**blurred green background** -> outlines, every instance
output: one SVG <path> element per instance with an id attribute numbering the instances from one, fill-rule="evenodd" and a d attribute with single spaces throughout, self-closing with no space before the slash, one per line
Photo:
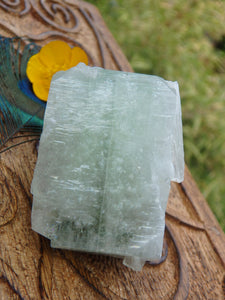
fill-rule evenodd
<path id="1" fill-rule="evenodd" d="M 152 74 L 161 76 L 168 80 L 175 80 L 179 81 L 182 104 L 185 158 L 187 164 L 201 191 L 207 200 L 223 229 L 225 232 L 225 1 L 221 0 L 126 0 L 88 0 L 93 4 L 98 7 L 107 25 L 128 59 L 135 72 Z"/>

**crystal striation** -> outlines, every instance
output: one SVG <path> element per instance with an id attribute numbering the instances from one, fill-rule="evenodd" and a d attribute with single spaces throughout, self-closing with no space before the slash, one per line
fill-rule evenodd
<path id="1" fill-rule="evenodd" d="M 37 162 L 32 183 L 32 191 L 34 199 L 32 213 L 32 229 L 50 239 L 52 247 L 62 248 L 125 257 L 124 264 L 136 270 L 140 270 L 146 260 L 156 260 L 161 257 L 165 222 L 165 213 L 171 181 L 182 182 L 184 174 L 184 161 L 181 114 L 179 91 L 177 82 L 171 82 L 155 76 L 113 71 L 79 64 L 78 66 L 64 72 L 59 72 L 53 77 L 46 109 Z"/>

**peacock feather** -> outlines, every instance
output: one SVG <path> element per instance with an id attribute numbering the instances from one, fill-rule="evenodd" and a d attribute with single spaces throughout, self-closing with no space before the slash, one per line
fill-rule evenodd
<path id="1" fill-rule="evenodd" d="M 34 94 L 32 90 L 32 87 L 26 75 L 27 62 L 31 56 L 39 52 L 40 47 L 34 43 L 21 38 L 8 38 L 0 36 L 0 146 L 2 146 L 17 132 L 25 128 L 34 128 L 39 131 L 43 125 L 43 120 L 46 103 L 38 99 Z"/>

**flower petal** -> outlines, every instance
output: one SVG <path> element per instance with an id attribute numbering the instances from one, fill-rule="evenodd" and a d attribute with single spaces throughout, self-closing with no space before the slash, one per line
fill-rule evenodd
<path id="1" fill-rule="evenodd" d="M 43 78 L 47 78 L 46 69 L 41 62 L 39 58 L 39 53 L 34 55 L 29 59 L 27 66 L 26 72 L 29 79 L 32 82 L 43 80 Z"/>
<path id="2" fill-rule="evenodd" d="M 50 79 L 49 81 L 45 80 L 47 81 L 42 81 L 34 82 L 33 85 L 33 90 L 36 96 L 40 99 L 44 101 L 47 101 L 49 92 L 50 84 Z"/>
<path id="3" fill-rule="evenodd" d="M 79 63 L 82 62 L 86 64 L 87 66 L 88 64 L 88 59 L 87 55 L 84 50 L 79 47 L 74 47 L 72 50 L 72 55 L 70 63 L 70 68 L 75 66 Z"/>
<path id="4" fill-rule="evenodd" d="M 58 40 L 59 41 L 53 41 L 47 44 L 40 50 L 39 55 L 41 62 L 47 67 L 51 68 L 55 68 L 57 64 L 57 66 L 62 66 L 66 64 L 70 61 L 71 54 L 71 50 L 70 46 L 66 43 Z"/>
<path id="5" fill-rule="evenodd" d="M 27 65 L 27 75 L 29 79 L 33 84 L 33 90 L 36 96 L 42 100 L 47 101 L 50 84 L 53 75 L 57 72 L 63 70 L 63 71 L 67 70 L 81 62 L 88 64 L 88 58 L 84 50 L 78 47 L 71 48 L 68 44 L 62 41 L 53 41 L 42 47 L 39 53 L 31 57 Z"/>

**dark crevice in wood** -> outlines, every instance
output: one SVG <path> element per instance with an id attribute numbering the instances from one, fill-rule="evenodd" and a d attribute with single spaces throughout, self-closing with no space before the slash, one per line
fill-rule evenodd
<path id="1" fill-rule="evenodd" d="M 184 182 L 180 184 L 184 193 L 192 205 L 199 218 L 204 224 L 205 231 L 207 235 L 208 239 L 216 254 L 218 255 L 220 262 L 222 262 L 223 267 L 225 267 L 225 263 L 224 256 L 220 254 L 224 253 L 222 248 L 221 250 L 219 245 L 223 244 L 223 242 L 219 243 L 219 238 L 222 238 L 224 241 L 224 238 L 222 230 L 218 227 L 213 219 L 213 215 L 211 215 L 211 212 L 209 208 L 207 211 L 207 205 L 203 197 L 197 187 L 194 181 L 191 176 L 191 175 L 188 176 L 189 171 L 185 171 L 187 174 L 186 176 L 188 177 L 187 184 Z M 201 208 L 203 210 L 204 214 L 204 219 L 203 221 L 201 217 L 198 209 L 195 206 L 195 202 L 197 207 L 198 204 L 197 201 L 201 200 L 203 205 Z M 187 189 L 186 189 L 185 185 L 189 186 L 190 193 Z M 196 195 L 196 200 L 194 197 L 193 199 L 193 194 Z"/>
<path id="2" fill-rule="evenodd" d="M 171 218 L 183 225 L 191 228 L 197 230 L 204 231 L 206 230 L 204 226 L 201 226 L 188 223 L 185 221 L 181 219 L 177 216 L 175 216 L 167 212 L 166 211 L 166 216 Z"/>
<path id="3" fill-rule="evenodd" d="M 10 140 L 18 139 L 19 138 L 23 138 L 36 136 L 40 137 L 40 134 L 28 134 L 30 135 L 26 135 L 14 136 L 10 137 Z"/>
<path id="4" fill-rule="evenodd" d="M 66 260 L 67 262 L 72 268 L 80 277 L 84 282 L 98 294 L 105 299 L 109 300 L 109 298 L 102 292 L 91 283 L 88 279 L 84 277 L 74 264 L 73 265 L 72 261 L 67 258 L 63 250 L 59 250 L 59 252 L 62 258 Z"/>
<path id="5" fill-rule="evenodd" d="M 29 197 L 31 196 L 27 194 L 29 193 L 27 193 L 25 188 L 20 178 L 18 176 L 19 183 L 22 190 L 25 195 L 25 196 L 28 200 L 28 202 L 31 209 L 32 207 L 32 197 Z"/>
<path id="6" fill-rule="evenodd" d="M 193 203 L 192 198 L 189 194 L 186 188 L 185 187 L 184 183 L 183 182 L 178 185 L 180 185 L 183 192 L 190 202 L 190 203 L 192 206 L 196 214 L 201 222 L 202 222 L 201 216 L 200 216 L 198 211 L 196 209 Z"/>
<path id="7" fill-rule="evenodd" d="M 102 38 L 102 41 L 103 39 L 105 45 L 109 52 L 111 57 L 115 64 L 118 69 L 118 70 L 123 71 L 123 67 L 120 63 L 117 57 L 119 56 L 117 55 L 115 55 L 114 51 L 113 51 L 111 46 L 105 38 L 103 34 L 102 36 L 102 33 L 98 31 Z M 91 17 L 91 18 L 94 22 L 95 19 L 94 16 L 90 10 L 89 12 L 88 12 Z"/>
<path id="8" fill-rule="evenodd" d="M 116 296 L 117 299 L 126 300 L 127 300 L 127 298 L 123 298 L 113 291 L 110 287 L 110 285 L 108 288 L 111 293 L 115 296 Z"/>
<path id="9" fill-rule="evenodd" d="M 36 141 L 40 139 L 35 138 L 33 139 L 32 139 L 20 142 L 20 143 L 15 144 L 3 149 L 3 150 L 0 151 L 0 155 L 1 154 L 13 148 L 29 142 Z"/>
<path id="10" fill-rule="evenodd" d="M 111 56 L 111 57 L 115 63 L 118 69 L 118 70 L 122 71 L 123 69 L 118 60 L 115 54 L 114 54 L 112 49 L 109 43 L 105 40 L 104 36 L 102 36 L 101 32 L 99 33 L 102 37 L 103 42 L 104 40 L 104 44 L 105 44 L 107 49 L 108 49 Z M 90 21 L 92 20 L 93 22 L 94 18 L 91 12 L 89 11 L 90 12 L 86 12 L 91 20 Z M 104 63 L 103 62 L 103 67 L 105 67 L 105 57 L 102 56 Z M 100 52 L 104 53 L 103 47 L 102 46 L 102 51 Z M 100 37 L 98 34 L 98 38 L 100 41 Z"/>
<path id="11" fill-rule="evenodd" d="M 123 71 L 123 66 L 122 66 L 117 58 L 117 57 L 114 53 L 111 47 L 110 48 L 110 44 L 104 39 L 105 44 L 107 48 L 108 49 L 112 59 L 116 65 L 116 67 L 117 67 L 119 71 Z"/>
<path id="12" fill-rule="evenodd" d="M 24 300 L 24 298 L 19 294 L 21 293 L 17 293 L 19 292 L 15 290 L 14 286 L 11 286 L 10 282 L 8 281 L 7 277 L 2 275 L 0 278 L 3 282 L 5 282 L 12 291 L 18 296 L 20 300 Z"/>
<path id="13" fill-rule="evenodd" d="M 43 244 L 42 239 L 44 238 L 40 236 L 39 238 L 40 240 L 40 257 L 38 263 L 38 278 L 39 288 L 41 299 L 44 299 L 44 296 L 43 295 L 45 290 L 46 295 L 47 294 L 44 287 L 42 283 L 42 272 L 41 268 L 42 269 L 43 253 Z"/>
<path id="14" fill-rule="evenodd" d="M 23 286 L 20 280 L 18 275 L 17 274 L 10 265 L 1 258 L 0 257 L 0 261 L 2 265 L 2 270 L 1 270 L 3 275 L 2 276 L 6 282 L 7 282 L 10 287 L 19 297 L 19 298 L 23 300 L 24 298 L 21 294 L 19 290 L 15 287 L 14 282 L 14 281 L 11 277 L 12 280 L 10 282 L 9 277 L 8 271 L 5 270 L 5 266 L 12 274 L 14 274 L 17 279 L 17 282 L 15 280 L 15 283 L 18 283 L 19 281 L 21 285 L 24 289 L 26 293 L 26 296 L 28 296 L 27 290 L 26 289 L 24 285 Z M 6 275 L 7 273 L 7 277 Z"/>
<path id="15" fill-rule="evenodd" d="M 206 234 L 210 242 L 212 247 L 217 255 L 220 261 L 224 268 L 225 268 L 225 262 L 222 258 L 220 252 L 214 243 L 210 233 L 209 234 L 207 227 L 206 230 Z M 224 251 L 224 249 L 221 250 Z"/>
<path id="16" fill-rule="evenodd" d="M 96 28 L 93 24 L 91 19 L 89 17 L 85 10 L 81 8 L 79 8 L 80 13 L 82 14 L 86 21 L 88 23 L 94 34 L 98 43 L 99 48 L 100 52 L 101 61 L 102 63 L 102 67 L 104 68 L 106 67 L 106 63 L 105 54 L 102 43 L 99 33 Z"/>
<path id="17" fill-rule="evenodd" d="M 173 234 L 173 231 L 170 225 L 168 224 L 166 224 L 166 229 L 168 232 L 174 244 L 178 256 L 179 266 L 179 280 L 176 293 L 174 296 L 174 300 L 181 300 L 179 299 L 185 300 L 188 298 L 189 292 L 189 283 L 188 268 L 187 261 L 185 261 L 185 256 L 182 254 L 184 253 L 180 247 L 180 242 L 178 241 L 177 240 Z"/>

